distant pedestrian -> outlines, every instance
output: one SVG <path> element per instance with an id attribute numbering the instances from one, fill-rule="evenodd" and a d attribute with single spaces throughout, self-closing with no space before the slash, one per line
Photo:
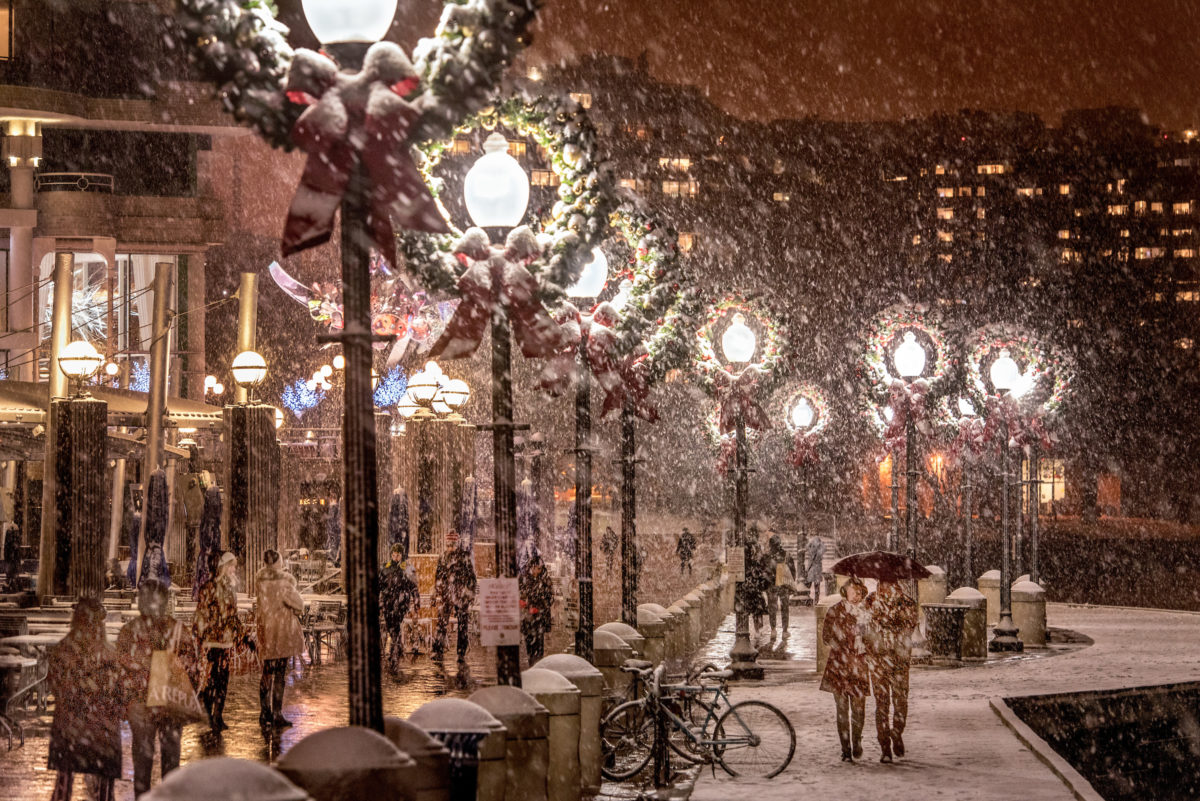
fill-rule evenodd
<path id="1" fill-rule="evenodd" d="M 70 801 L 75 773 L 84 774 L 95 782 L 94 801 L 113 801 L 114 780 L 121 776 L 122 754 L 120 728 L 129 699 L 130 684 L 127 669 L 106 637 L 104 608 L 96 598 L 83 598 L 75 606 L 69 631 L 64 639 L 49 651 L 47 678 L 55 700 L 49 743 L 48 768 L 58 771 L 51 801 Z"/>
<path id="2" fill-rule="evenodd" d="M 814 534 L 807 542 L 805 548 L 805 574 L 804 579 L 809 588 L 811 601 L 814 606 L 820 599 L 822 590 L 821 586 L 823 579 L 823 565 L 825 550 L 825 544 L 822 538 Z"/>
<path id="3" fill-rule="evenodd" d="M 795 562 L 792 556 L 786 552 L 782 545 L 780 537 L 776 534 L 770 534 L 768 542 L 768 548 L 765 556 L 769 582 L 767 593 L 768 612 L 772 637 L 776 634 L 776 623 L 778 619 L 784 637 L 788 636 L 791 595 L 795 587 Z"/>
<path id="4" fill-rule="evenodd" d="M 551 612 L 553 600 L 553 590 L 551 581 L 539 552 L 535 547 L 521 572 L 519 579 L 520 587 L 521 626 L 530 665 L 540 660 L 544 654 L 544 640 L 551 627 Z"/>
<path id="5" fill-rule="evenodd" d="M 457 620 L 457 653 L 459 663 L 465 662 L 468 645 L 469 610 L 477 591 L 477 581 L 470 551 L 460 544 L 458 533 L 451 530 L 445 537 L 447 548 L 436 568 L 434 593 L 438 610 L 438 623 L 432 648 L 434 659 L 440 660 L 444 657 L 449 621 L 452 614 Z"/>
<path id="6" fill-rule="evenodd" d="M 861 738 L 865 714 L 865 700 L 870 691 L 870 678 L 866 642 L 871 622 L 870 612 L 864 604 L 867 593 L 865 584 L 859 578 L 852 578 L 839 589 L 844 598 L 831 607 L 824 619 L 821 636 L 829 651 L 820 687 L 821 691 L 833 693 L 835 699 L 837 726 L 843 761 L 851 761 L 862 756 Z"/>
<path id="7" fill-rule="evenodd" d="M 876 709 L 876 728 L 881 750 L 881 762 L 891 762 L 893 754 L 902 757 L 906 753 L 902 735 L 907 721 L 912 635 L 918 623 L 918 604 L 906 595 L 897 583 L 881 581 L 876 591 L 867 598 L 866 605 L 869 610 L 875 636 L 868 638 L 872 686 Z"/>
<path id="8" fill-rule="evenodd" d="M 279 552 L 269 548 L 264 554 L 264 565 L 256 575 L 256 625 L 258 654 L 262 661 L 262 672 L 259 691 L 260 703 L 260 728 L 278 730 L 293 725 L 282 713 L 288 661 L 303 652 L 303 631 L 298 617 L 304 613 L 304 602 L 298 590 L 295 577 L 283 569 Z"/>
<path id="9" fill-rule="evenodd" d="M 247 642 L 247 634 L 238 615 L 237 599 L 236 556 L 227 550 L 219 559 L 213 579 L 202 587 L 199 595 L 193 627 L 193 636 L 201 647 L 201 652 L 208 664 L 208 676 L 201 694 L 201 699 L 209 718 L 211 733 L 218 735 L 227 729 L 223 716 L 227 693 L 232 651 L 237 646 Z"/>
<path id="10" fill-rule="evenodd" d="M 692 565 L 697 543 L 695 536 L 691 533 L 687 527 L 684 527 L 677 540 L 676 547 L 677 554 L 680 560 L 680 573 L 681 575 L 686 571 L 690 578 L 692 574 Z"/>
<path id="11" fill-rule="evenodd" d="M 750 540 L 745 547 L 745 579 L 737 585 L 741 594 L 743 607 L 753 623 L 756 637 L 764 628 L 764 618 L 768 611 L 765 593 L 769 586 L 767 570 L 763 555 L 756 540 Z"/>
<path id="12" fill-rule="evenodd" d="M 606 526 L 600 545 L 602 551 L 605 555 L 607 571 L 611 573 L 613 569 L 613 565 L 614 557 L 618 548 L 619 541 L 616 533 L 611 526 Z"/>
<path id="13" fill-rule="evenodd" d="M 161 753 L 161 772 L 164 777 L 179 766 L 182 720 L 160 707 L 148 707 L 146 703 L 149 684 L 153 651 L 172 651 L 182 660 L 194 687 L 197 676 L 194 641 L 188 628 L 167 613 L 167 588 L 155 579 L 147 579 L 138 588 L 138 605 L 141 615 L 126 624 L 118 635 L 117 653 L 131 664 L 130 702 L 127 712 L 132 738 L 135 796 L 140 796 L 150 789 L 156 741 Z"/>
<path id="14" fill-rule="evenodd" d="M 405 619 L 410 613 L 414 614 L 420 609 L 420 595 L 418 585 L 409 575 L 409 566 L 404 557 L 405 546 L 397 542 L 391 549 L 391 558 L 383 567 L 380 577 L 380 606 L 384 621 L 385 631 L 389 641 L 386 652 L 388 660 L 392 665 L 397 665 L 404 650 L 404 639 L 403 635 Z"/>

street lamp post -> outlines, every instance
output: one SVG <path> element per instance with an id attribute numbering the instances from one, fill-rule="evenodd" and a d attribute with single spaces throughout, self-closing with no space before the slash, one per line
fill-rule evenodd
<path id="1" fill-rule="evenodd" d="M 498 574 L 510 578 L 517 577 L 517 533 L 514 434 L 512 386 L 512 338 L 508 323 L 509 303 L 506 293 L 499 293 L 491 311 L 490 328 L 492 347 L 492 387 L 494 487 L 494 517 Z M 468 212 L 475 224 L 488 231 L 493 240 L 500 239 L 521 222 L 527 208 L 529 193 L 529 179 L 519 163 L 507 153 L 507 140 L 501 135 L 493 132 L 484 143 L 485 154 L 472 167 L 464 180 L 464 197 Z M 518 645 L 497 645 L 497 679 L 500 684 L 521 685 Z"/>
<path id="2" fill-rule="evenodd" d="M 905 524 L 908 541 L 908 554 L 912 559 L 917 559 L 917 482 L 919 475 L 916 447 L 916 422 L 911 403 L 905 414 L 906 494 Z M 925 350 L 912 332 L 908 331 L 904 335 L 902 342 L 895 352 L 894 360 L 897 371 L 911 389 L 914 380 L 920 377 L 924 370 L 927 358 Z"/>
<path id="3" fill-rule="evenodd" d="M 365 226 L 368 192 L 363 165 L 356 159 L 340 205 L 344 329 L 333 337 L 341 342 L 345 365 L 343 439 L 345 544 L 343 562 L 347 600 L 349 723 L 383 732 L 378 587 L 378 512 L 375 414 L 371 386 L 372 348 L 369 263 L 371 238 Z M 396 13 L 396 0 L 303 0 L 303 11 L 315 35 L 347 68 L 359 68 L 370 43 L 383 39 Z"/>
<path id="4" fill-rule="evenodd" d="M 1001 497 L 1002 519 L 1002 548 L 999 621 L 995 627 L 993 639 L 989 642 L 989 650 L 999 652 L 1023 651 L 1023 643 L 1017 638 L 1018 630 L 1012 618 L 1011 603 L 1012 566 L 1009 497 L 1009 459 L 1006 421 L 1002 420 L 1001 441 Z M 1007 350 L 1002 350 L 1000 356 L 993 361 L 990 370 L 991 381 L 996 392 L 1002 397 L 1009 393 L 1020 376 L 1019 368 Z"/>

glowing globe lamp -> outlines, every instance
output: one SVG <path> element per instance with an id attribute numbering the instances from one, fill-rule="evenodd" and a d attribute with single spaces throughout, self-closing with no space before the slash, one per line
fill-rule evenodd
<path id="1" fill-rule="evenodd" d="M 397 410 L 402 418 L 408 419 L 414 416 L 420 408 L 420 406 L 407 391 L 403 397 L 397 405 Z"/>
<path id="2" fill-rule="evenodd" d="M 450 379 L 442 389 L 441 395 L 445 403 L 452 410 L 456 411 L 464 406 L 470 398 L 470 392 L 468 384 L 463 379 Z"/>
<path id="3" fill-rule="evenodd" d="M 807 430 L 813 423 L 815 419 L 815 410 L 807 397 L 801 397 L 794 406 L 791 412 L 791 423 L 796 430 Z"/>
<path id="4" fill-rule="evenodd" d="M 925 350 L 917 340 L 913 332 L 908 331 L 904 333 L 903 341 L 894 354 L 894 361 L 897 372 L 904 379 L 911 380 L 920 376 L 924 370 L 927 356 Z"/>
<path id="5" fill-rule="evenodd" d="M 520 223 L 525 214 L 529 196 L 529 178 L 518 162 L 507 151 L 508 142 L 500 133 L 492 133 L 484 143 L 485 154 L 471 168 L 464 179 L 464 198 L 468 212 L 475 224 L 484 228 L 513 228 Z"/>
<path id="6" fill-rule="evenodd" d="M 237 354 L 231 364 L 231 372 L 235 381 L 240 387 L 247 388 L 255 387 L 263 381 L 267 372 L 267 366 L 263 357 L 257 352 L 249 350 Z"/>
<path id="7" fill-rule="evenodd" d="M 384 38 L 396 13 L 397 0 L 303 0 L 302 5 L 304 14 L 314 34 L 324 44 L 346 42 L 375 42 Z"/>
<path id="8" fill-rule="evenodd" d="M 722 336 L 722 350 L 727 360 L 732 363 L 740 363 L 749 362 L 753 357 L 756 346 L 756 338 L 754 333 L 745 323 L 745 316 L 740 313 L 735 313 L 733 320 Z"/>
<path id="9" fill-rule="evenodd" d="M 103 358 L 94 346 L 86 340 L 76 340 L 64 347 L 58 358 L 58 364 L 61 370 L 68 378 L 76 380 L 83 380 L 93 375 L 101 366 Z"/>
<path id="10" fill-rule="evenodd" d="M 994 389 L 999 393 L 1004 393 L 1014 388 L 1020 380 L 1021 376 L 1020 370 L 1017 364 L 1012 358 L 1008 349 L 1002 349 L 999 356 L 992 363 L 989 373 Z"/>
<path id="11" fill-rule="evenodd" d="M 417 404 L 422 407 L 430 407 L 439 389 L 438 376 L 425 369 L 413 376 L 408 386 L 408 393 Z"/>
<path id="12" fill-rule="evenodd" d="M 567 297 L 580 298 L 595 298 L 603 291 L 608 275 L 608 264 L 606 256 L 600 248 L 594 248 L 592 252 L 592 259 L 585 265 L 578 281 L 566 291 Z"/>

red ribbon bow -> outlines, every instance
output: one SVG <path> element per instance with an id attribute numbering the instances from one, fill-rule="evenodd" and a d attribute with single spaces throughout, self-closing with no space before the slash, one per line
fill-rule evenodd
<path id="1" fill-rule="evenodd" d="M 958 433 L 950 448 L 951 460 L 962 460 L 972 464 L 977 463 L 987 447 L 986 426 L 985 421 L 979 417 L 965 416 L 958 421 Z"/>
<path id="2" fill-rule="evenodd" d="M 565 332 L 553 320 L 540 302 L 537 281 L 525 266 L 537 256 L 540 250 L 535 237 L 528 227 L 523 226 L 511 232 L 503 249 L 491 247 L 486 232 L 478 228 L 470 228 L 456 246 L 454 252 L 459 261 L 467 267 L 457 284 L 462 299 L 442 334 L 430 351 L 429 358 L 459 359 L 468 356 L 478 348 L 496 306 L 502 303 L 507 306 L 507 316 L 525 358 L 547 358 L 554 355 L 567 344 Z"/>
<path id="3" fill-rule="evenodd" d="M 415 165 L 405 153 L 406 135 L 421 112 L 402 97 L 420 82 L 406 54 L 394 43 L 378 42 L 367 51 L 362 70 L 356 74 L 341 73 L 332 60 L 310 50 L 298 49 L 288 75 L 287 96 L 290 101 L 309 105 L 292 128 L 292 141 L 309 155 L 289 211 L 282 239 L 284 257 L 330 240 L 333 220 L 354 170 L 360 163 L 365 171 L 365 225 L 377 249 L 392 264 L 396 264 L 393 222 L 404 228 L 442 234 L 449 230 Z"/>
<path id="4" fill-rule="evenodd" d="M 716 465 L 717 472 L 721 474 L 727 474 L 733 464 L 736 457 L 736 440 L 732 437 L 722 439 L 720 446 L 720 451 Z"/>
<path id="5" fill-rule="evenodd" d="M 655 422 L 658 418 L 657 410 L 649 401 L 650 386 L 649 377 L 649 353 L 641 346 L 632 354 L 624 359 L 620 367 L 621 383 L 612 393 L 606 395 L 601 413 L 602 417 L 615 409 L 621 408 L 628 401 L 635 416 L 647 422 Z"/>
<path id="6" fill-rule="evenodd" d="M 737 417 L 740 414 L 746 428 L 765 430 L 770 428 L 771 424 L 768 416 L 754 396 L 754 391 L 762 372 L 760 368 L 750 364 L 735 377 L 723 368 L 716 373 L 719 409 L 719 430 L 723 435 L 735 430 Z"/>
<path id="7" fill-rule="evenodd" d="M 815 464 L 821 458 L 815 446 L 816 435 L 809 431 L 798 431 L 793 438 L 793 448 L 787 459 L 788 463 L 794 468 L 801 468 L 809 464 Z"/>

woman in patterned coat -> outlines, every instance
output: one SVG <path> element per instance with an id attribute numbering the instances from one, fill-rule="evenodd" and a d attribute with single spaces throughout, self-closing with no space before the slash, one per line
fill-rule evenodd
<path id="1" fill-rule="evenodd" d="M 852 578 L 839 589 L 844 599 L 830 608 L 824 619 L 821 636 L 829 651 L 819 690 L 832 693 L 835 697 L 837 725 L 843 761 L 851 761 L 862 756 L 861 738 L 865 714 L 865 701 L 870 692 L 870 677 L 867 653 L 867 639 L 871 624 L 870 613 L 864 602 L 868 592 L 865 585 L 859 578 Z"/>

